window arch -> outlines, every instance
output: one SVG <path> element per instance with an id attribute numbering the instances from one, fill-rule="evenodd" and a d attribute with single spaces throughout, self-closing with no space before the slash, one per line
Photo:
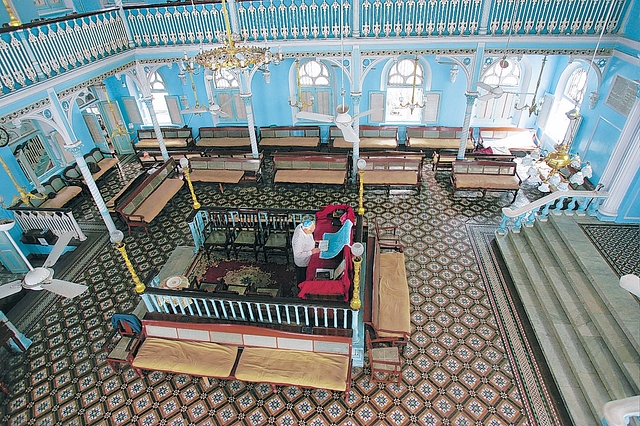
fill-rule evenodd
<path id="1" fill-rule="evenodd" d="M 246 123 L 247 119 L 246 110 L 243 102 L 240 96 L 240 83 L 238 74 L 228 69 L 219 69 L 214 71 L 212 81 L 213 89 L 212 94 L 214 102 L 220 106 L 222 113 L 217 118 L 221 121 L 229 123 Z"/>
<path id="2" fill-rule="evenodd" d="M 330 115 L 334 113 L 335 109 L 332 101 L 333 97 L 333 92 L 331 88 L 332 73 L 329 68 L 325 63 L 311 59 L 312 60 L 300 61 L 293 64 L 293 83 L 292 98 L 309 106 L 302 109 L 307 111 Z M 300 85 L 298 90 L 298 80 Z"/>
<path id="3" fill-rule="evenodd" d="M 479 99 L 476 101 L 475 116 L 476 120 L 487 122 L 494 124 L 511 124 L 516 100 L 516 93 L 521 85 L 522 77 L 522 71 L 519 62 L 514 58 L 503 57 L 499 60 L 492 61 L 482 75 L 480 81 L 492 87 L 498 87 L 502 89 L 502 95 L 498 97 L 491 97 L 487 99 Z"/>
<path id="4" fill-rule="evenodd" d="M 556 89 L 556 98 L 545 125 L 544 130 L 545 134 L 551 138 L 555 143 L 562 142 L 567 134 L 571 121 L 566 115 L 566 113 L 582 103 L 585 94 L 587 89 L 587 71 L 582 66 L 578 66 L 573 69 L 565 71 L 570 73 L 564 82 L 561 81 Z"/>
<path id="5" fill-rule="evenodd" d="M 422 103 L 424 98 L 425 76 L 425 72 L 417 58 L 403 58 L 394 63 L 389 69 L 387 76 L 386 86 L 386 98 L 385 121 L 421 122 L 422 118 L 421 109 L 412 109 L 401 106 L 409 102 Z"/>
<path id="6" fill-rule="evenodd" d="M 173 124 L 169 111 L 169 109 L 166 98 L 169 96 L 162 76 L 157 71 L 150 75 L 149 80 L 152 98 L 152 104 L 157 120 L 160 125 L 169 125 Z M 152 125 L 151 117 L 146 104 L 142 101 L 141 106 L 142 117 L 145 125 Z"/>

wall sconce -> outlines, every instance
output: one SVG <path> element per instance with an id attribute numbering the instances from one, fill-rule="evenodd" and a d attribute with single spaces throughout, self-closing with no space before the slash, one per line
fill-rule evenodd
<path id="1" fill-rule="evenodd" d="M 184 157 L 180 159 L 180 166 L 182 167 L 184 175 L 185 175 L 192 198 L 193 202 L 193 209 L 198 210 L 201 206 L 196 197 L 190 177 L 189 166 L 189 160 Z"/>
<path id="2" fill-rule="evenodd" d="M 136 292 L 139 294 L 143 293 L 145 291 L 146 287 L 141 281 L 134 270 L 133 266 L 128 257 L 125 244 L 123 242 L 124 236 L 123 232 L 119 230 L 114 230 L 110 235 L 110 239 L 122 256 L 127 267 L 132 277 L 135 287 Z"/>
<path id="3" fill-rule="evenodd" d="M 351 247 L 351 252 L 353 256 L 354 271 L 353 288 L 353 294 L 352 298 L 350 302 L 350 307 L 355 310 L 361 309 L 361 301 L 359 296 L 360 273 L 362 258 L 363 253 L 364 255 L 364 246 L 359 242 L 355 242 Z"/>

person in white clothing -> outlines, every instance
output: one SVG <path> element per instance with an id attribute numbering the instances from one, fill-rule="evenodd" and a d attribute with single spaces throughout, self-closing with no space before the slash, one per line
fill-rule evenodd
<path id="1" fill-rule="evenodd" d="M 312 255 L 317 253 L 320 251 L 317 247 L 313 235 L 315 228 L 315 222 L 309 219 L 306 219 L 296 227 L 292 239 L 292 246 L 294 261 L 296 268 L 296 277 L 297 283 L 299 283 L 306 280 L 306 271 Z"/>

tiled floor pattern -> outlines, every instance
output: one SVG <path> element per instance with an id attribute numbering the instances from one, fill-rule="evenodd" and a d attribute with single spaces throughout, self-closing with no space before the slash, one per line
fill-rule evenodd
<path id="1" fill-rule="evenodd" d="M 116 374 L 106 365 L 101 345 L 111 331 L 108 319 L 114 312 L 130 312 L 139 302 L 119 254 L 103 239 L 63 276 L 88 285 L 91 290 L 71 302 L 55 299 L 25 332 L 35 342 L 26 354 L 13 354 L 2 359 L 3 379 L 10 385 L 14 397 L 0 396 L 0 423 L 10 425 L 227 425 L 231 424 L 328 425 L 408 424 L 425 425 L 519 425 L 554 424 L 553 416 L 537 416 L 523 399 L 523 383 L 501 319 L 489 294 L 469 231 L 469 226 L 497 227 L 501 208 L 509 204 L 510 195 L 488 194 L 485 198 L 452 196 L 447 173 L 427 172 L 420 196 L 413 191 L 388 194 L 383 191 L 366 191 L 366 219 L 397 225 L 406 249 L 406 267 L 411 294 L 413 334 L 406 349 L 402 385 L 375 385 L 368 381 L 368 369 L 354 369 L 352 391 L 345 399 L 340 393 L 281 386 L 274 395 L 269 386 L 231 381 L 212 381 L 209 387 L 202 380 L 181 375 L 153 373 L 141 380 L 129 369 Z M 343 193 L 342 188 L 321 187 L 311 191 L 304 188 L 228 187 L 222 195 L 216 186 L 195 185 L 202 205 L 275 207 L 318 209 L 329 203 L 357 203 L 355 186 Z M 160 268 L 176 245 L 189 245 L 191 236 L 184 220 L 191 210 L 191 201 L 186 186 L 176 197 L 175 207 L 168 206 L 150 227 L 149 237 L 142 231 L 126 237 L 127 250 L 141 278 L 154 268 Z M 88 222 L 99 217 L 88 200 L 73 211 Z M 99 183 L 104 194 L 113 194 L 124 181 L 114 174 L 109 182 Z M 137 173 L 133 162 L 123 169 L 125 177 Z"/>
<path id="2" fill-rule="evenodd" d="M 618 276 L 629 274 L 640 275 L 640 225 L 604 224 L 580 224 L 583 231 L 589 238 L 602 256 L 612 268 Z"/>

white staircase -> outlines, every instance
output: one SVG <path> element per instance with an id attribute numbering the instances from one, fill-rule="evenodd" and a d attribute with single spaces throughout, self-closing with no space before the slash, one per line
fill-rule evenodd
<path id="1" fill-rule="evenodd" d="M 580 228 L 578 221 L 594 222 L 593 218 L 550 214 L 547 222 L 535 221 L 531 227 L 522 227 L 519 233 L 510 232 L 496 238 L 510 273 L 565 404 L 575 426 L 601 424 L 604 404 L 609 401 L 640 394 L 640 305 L 637 299 L 618 285 L 620 281 Z"/>

